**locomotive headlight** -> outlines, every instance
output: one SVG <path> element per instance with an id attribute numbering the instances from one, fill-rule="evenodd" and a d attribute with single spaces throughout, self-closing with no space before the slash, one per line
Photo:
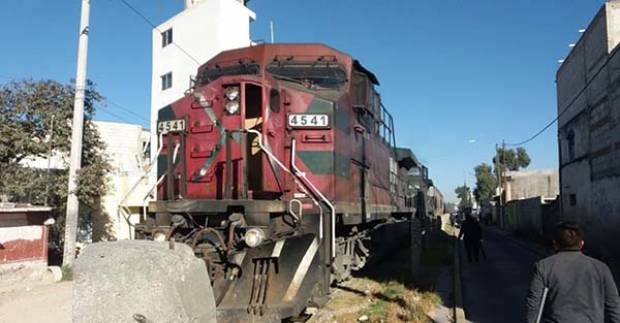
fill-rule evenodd
<path id="1" fill-rule="evenodd" d="M 162 232 L 156 232 L 155 234 L 154 232 L 153 239 L 155 241 L 165 241 L 166 239 L 166 234 L 165 234 Z"/>
<path id="2" fill-rule="evenodd" d="M 225 94 L 226 98 L 230 101 L 234 101 L 238 99 L 239 97 L 240 92 L 239 87 L 233 86 L 232 86 L 225 89 Z"/>
<path id="3" fill-rule="evenodd" d="M 246 244 L 246 245 L 253 248 L 259 246 L 265 239 L 265 234 L 262 229 L 256 228 L 252 228 L 247 230 L 244 236 L 244 240 Z"/>
<path id="4" fill-rule="evenodd" d="M 235 114 L 239 111 L 239 107 L 240 107 L 239 101 L 233 100 L 235 101 L 230 101 L 225 104 L 225 108 L 229 115 L 230 114 Z"/>

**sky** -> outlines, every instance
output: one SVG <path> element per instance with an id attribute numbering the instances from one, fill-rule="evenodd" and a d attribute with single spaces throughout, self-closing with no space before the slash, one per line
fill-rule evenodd
<path id="1" fill-rule="evenodd" d="M 449 201 L 455 201 L 454 188 L 466 181 L 470 185 L 475 182 L 473 167 L 482 162 L 490 163 L 497 142 L 515 143 L 527 139 L 557 116 L 555 74 L 559 66 L 558 60 L 565 58 L 580 35 L 578 30 L 586 27 L 604 1 L 600 0 L 338 0 L 293 1 L 287 0 L 253 0 L 248 4 L 258 17 L 251 27 L 252 40 L 259 41 L 269 40 L 269 22 L 273 20 L 276 42 L 322 42 L 354 56 L 378 76 L 383 103 L 394 117 L 397 145 L 410 147 L 429 170 L 430 176 Z M 96 119 L 149 125 L 151 66 L 151 27 L 117 0 L 92 0 L 88 63 L 88 76 L 107 99 L 107 103 L 98 108 Z M 68 83 L 75 77 L 80 1 L 18 0 L 1 0 L 0 26 L 4 32 L 0 44 L 0 84 L 13 79 L 51 79 Z M 525 146 L 532 160 L 530 169 L 557 168 L 557 129 L 555 125 Z M 159 24 L 182 10 L 183 0 L 127 0 L 153 22 Z"/>

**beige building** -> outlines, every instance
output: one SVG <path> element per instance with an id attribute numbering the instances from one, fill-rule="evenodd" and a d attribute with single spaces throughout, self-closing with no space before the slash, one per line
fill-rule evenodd
<path id="1" fill-rule="evenodd" d="M 524 170 L 522 171 L 507 171 L 503 179 L 503 188 L 506 202 L 514 200 L 520 200 L 534 197 L 551 198 L 556 198 L 559 193 L 559 174 L 557 170 Z"/>
<path id="2" fill-rule="evenodd" d="M 545 230 L 553 225 L 557 220 L 557 214 L 555 206 L 555 202 L 559 194 L 559 174 L 557 170 L 524 170 L 522 171 L 508 171 L 503 179 L 504 207 L 504 212 L 498 217 L 498 221 L 501 227 L 509 230 L 518 231 L 526 231 L 543 235 Z"/>
<path id="3" fill-rule="evenodd" d="M 620 230 L 620 57 L 617 46 L 620 41 L 620 1 L 614 0 L 605 3 L 591 22 L 557 72 L 558 134 L 560 156 L 561 210 L 563 218 L 579 220 L 585 228 L 587 240 L 592 252 L 605 259 L 619 258 L 620 250 L 616 238 Z"/>

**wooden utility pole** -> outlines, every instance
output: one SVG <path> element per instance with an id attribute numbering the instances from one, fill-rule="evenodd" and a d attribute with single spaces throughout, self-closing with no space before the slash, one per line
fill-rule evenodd
<path id="1" fill-rule="evenodd" d="M 75 84 L 75 94 L 72 127 L 68 189 L 65 224 L 65 231 L 63 257 L 63 266 L 72 267 L 74 261 L 75 255 L 79 208 L 79 203 L 77 195 L 77 173 L 81 167 L 82 144 L 83 136 L 84 105 L 86 81 L 87 55 L 89 26 L 90 0 L 82 0 L 81 14 L 77 62 L 77 68 Z"/>
<path id="2" fill-rule="evenodd" d="M 500 154 L 499 145 L 497 144 L 496 143 L 495 150 L 496 148 L 495 165 L 496 174 L 497 178 L 498 188 L 497 190 L 499 195 L 498 204 L 498 214 L 500 225 L 500 227 L 503 223 L 502 212 L 502 176 L 501 165 Z"/>

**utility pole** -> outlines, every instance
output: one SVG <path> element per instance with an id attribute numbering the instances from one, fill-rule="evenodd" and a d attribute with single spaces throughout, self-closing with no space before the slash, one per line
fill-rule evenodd
<path id="1" fill-rule="evenodd" d="M 82 0 L 77 63 L 77 68 L 75 84 L 75 95 L 72 128 L 68 190 L 65 225 L 65 232 L 63 256 L 63 266 L 72 267 L 75 256 L 75 248 L 77 233 L 79 207 L 79 203 L 77 195 L 77 173 L 81 166 L 82 145 L 83 135 L 84 105 L 86 81 L 87 55 L 89 26 L 90 0 Z"/>
<path id="2" fill-rule="evenodd" d="M 270 38 L 272 45 L 274 42 L 274 30 L 273 21 L 270 21 L 270 36 L 271 40 Z"/>
<path id="3" fill-rule="evenodd" d="M 502 145 L 501 150 L 497 143 L 495 147 L 496 151 L 495 162 L 496 173 L 498 182 L 499 204 L 498 210 L 499 212 L 500 225 L 503 225 L 503 206 L 504 202 L 503 191 L 503 166 L 502 161 L 505 151 L 505 142 L 506 141 L 502 140 Z"/>
<path id="4" fill-rule="evenodd" d="M 51 178 L 50 173 L 51 175 L 51 162 L 53 145 L 54 123 L 54 115 L 51 116 L 49 135 L 48 141 L 47 164 L 47 175 L 45 193 L 44 205 L 48 207 L 49 193 L 49 181 Z"/>

